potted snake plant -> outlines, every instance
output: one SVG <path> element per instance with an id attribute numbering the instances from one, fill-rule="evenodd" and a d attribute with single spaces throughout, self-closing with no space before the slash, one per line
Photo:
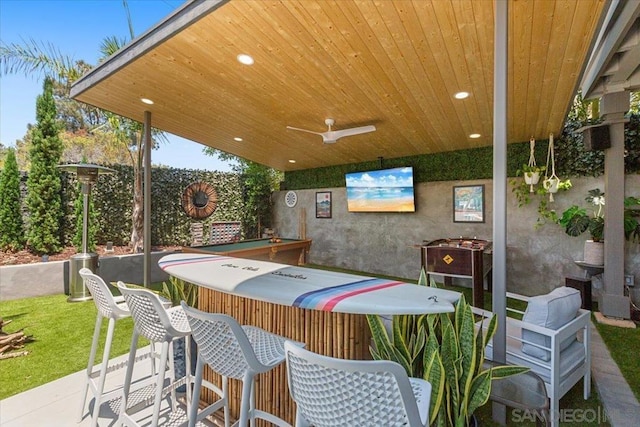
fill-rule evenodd
<path id="1" fill-rule="evenodd" d="M 462 295 L 456 304 L 454 313 L 415 315 L 393 315 L 391 332 L 388 331 L 381 317 L 368 314 L 367 318 L 375 346 L 370 349 L 373 358 L 377 360 L 392 360 L 402 365 L 409 376 L 423 378 L 432 384 L 432 393 L 430 403 L 430 425 L 465 427 L 471 422 L 474 411 L 488 402 L 492 381 L 528 371 L 529 368 L 517 366 L 502 366 L 489 369 L 484 368 L 484 351 L 488 342 L 494 335 L 496 328 L 496 317 L 491 317 L 487 333 L 483 335 L 481 328 L 475 329 L 474 318 L 471 306 Z M 418 285 L 426 286 L 426 273 L 422 271 Z M 431 286 L 435 286 L 435 282 L 431 281 Z"/>

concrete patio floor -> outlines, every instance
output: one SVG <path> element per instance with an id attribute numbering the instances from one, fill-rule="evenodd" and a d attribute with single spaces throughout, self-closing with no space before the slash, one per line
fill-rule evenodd
<path id="1" fill-rule="evenodd" d="M 90 426 L 95 401 L 89 391 L 82 418 L 79 423 L 80 401 L 85 382 L 85 371 L 83 370 L 0 401 L 0 427 L 47 427 L 74 426 L 81 427 Z M 186 409 L 184 405 L 180 405 L 175 413 L 171 413 L 169 395 L 162 402 L 160 417 L 160 426 L 176 426 L 187 425 Z M 101 405 L 98 423 L 101 427 L 117 425 L 121 399 L 119 397 L 105 402 Z M 123 385 L 126 368 L 107 374 L 105 391 L 113 390 Z M 134 382 L 148 377 L 151 370 L 150 359 L 146 358 L 136 364 L 134 371 Z M 142 426 L 150 424 L 152 413 L 152 406 L 141 409 L 133 415 Z M 140 392 L 131 394 L 130 402 L 134 404 L 153 395 L 151 387 L 147 387 Z M 126 354 L 113 359 L 111 365 L 126 361 Z M 216 425 L 209 423 L 199 423 L 198 426 L 211 426 Z"/>
<path id="2" fill-rule="evenodd" d="M 91 395 L 87 400 L 82 421 L 78 422 L 79 405 L 84 384 L 85 371 L 81 371 L 0 401 L 0 427 L 29 427 L 90 426 L 94 402 Z M 617 367 L 596 328 L 592 324 L 592 372 L 597 391 L 606 412 L 607 418 L 613 427 L 636 427 L 640 417 L 640 405 Z M 116 398 L 101 405 L 99 420 L 99 426 L 115 426 L 119 409 L 120 399 Z M 177 426 L 187 422 L 183 406 L 172 417 L 167 397 L 163 402 L 161 413 L 161 426 Z M 107 375 L 106 390 L 111 390 L 120 386 L 124 380 L 125 369 L 121 369 Z M 136 365 L 134 372 L 134 380 L 142 377 L 150 372 L 150 359 L 145 359 Z M 135 415 L 142 425 L 148 424 L 151 416 L 151 408 L 146 408 Z M 114 358 L 114 364 L 126 360 L 127 355 Z M 205 423 L 200 425 L 212 426 L 216 424 Z"/>

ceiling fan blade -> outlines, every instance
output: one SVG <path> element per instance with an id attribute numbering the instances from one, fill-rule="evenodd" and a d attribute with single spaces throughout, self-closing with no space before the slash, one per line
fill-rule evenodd
<path id="1" fill-rule="evenodd" d="M 313 134 L 319 135 L 323 136 L 324 134 L 322 133 L 309 130 L 305 129 L 288 126 L 286 128 L 290 130 L 300 131 Z"/>
<path id="2" fill-rule="evenodd" d="M 364 126 L 334 131 L 329 132 L 325 132 L 323 138 L 326 136 L 326 139 L 332 140 L 334 141 L 341 138 L 370 132 L 376 131 L 376 127 L 372 125 L 367 125 L 369 126 Z"/>

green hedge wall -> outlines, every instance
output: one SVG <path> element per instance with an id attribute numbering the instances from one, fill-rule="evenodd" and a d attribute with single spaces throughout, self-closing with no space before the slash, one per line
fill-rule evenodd
<path id="1" fill-rule="evenodd" d="M 414 170 L 414 182 L 421 182 L 484 179 L 491 178 L 493 158 L 492 146 L 473 149 L 438 153 L 426 155 L 384 159 L 380 162 L 376 161 L 286 172 L 284 187 L 288 189 L 301 189 L 335 187 L 345 187 L 345 173 L 405 166 L 412 166 Z M 529 152 L 529 143 L 522 143 L 510 144 L 507 149 L 508 175 L 515 175 L 516 170 L 528 162 Z M 536 144 L 536 159 L 546 159 L 547 144 Z"/>
<path id="2" fill-rule="evenodd" d="M 414 166 L 414 182 L 444 181 L 486 179 L 492 177 L 493 146 L 481 148 L 390 159 L 353 164 L 349 164 L 305 170 L 286 172 L 282 189 L 291 190 L 316 188 L 345 187 L 345 173 L 405 166 Z M 565 124 L 562 135 L 554 141 L 556 173 L 564 178 L 583 176 L 597 176 L 604 174 L 604 153 L 600 151 L 591 152 L 585 151 L 581 133 L 574 132 L 584 124 L 576 120 L 568 120 Z M 640 173 L 640 113 L 629 113 L 629 122 L 625 127 L 625 170 L 627 174 Z M 528 142 L 509 144 L 507 148 L 507 175 L 512 178 L 522 166 L 528 163 L 530 146 Z M 541 166 L 546 164 L 548 145 L 548 139 L 536 143 L 535 155 L 537 164 Z"/>
<path id="3" fill-rule="evenodd" d="M 190 225 L 196 221 L 186 216 L 181 206 L 181 194 L 189 184 L 198 181 L 207 182 L 215 188 L 218 198 L 217 208 L 212 216 L 203 221 L 206 231 L 212 221 L 238 221 L 242 220 L 243 201 L 240 175 L 232 173 L 166 168 L 152 168 L 152 202 L 151 225 L 152 245 L 173 245 L 188 244 L 190 240 Z M 130 239 L 133 185 L 133 170 L 130 166 L 113 165 L 109 167 L 117 171 L 112 175 L 100 175 L 97 183 L 92 190 L 91 194 L 100 222 L 96 238 L 99 245 L 111 240 L 116 245 L 127 245 Z M 77 182 L 74 174 L 63 173 L 63 202 L 65 206 L 64 233 L 65 244 L 70 244 L 74 233 L 76 220 L 73 207 L 77 194 Z"/>

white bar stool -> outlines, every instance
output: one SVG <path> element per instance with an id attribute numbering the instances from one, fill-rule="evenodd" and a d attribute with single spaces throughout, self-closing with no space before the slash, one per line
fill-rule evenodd
<path id="1" fill-rule="evenodd" d="M 100 276 L 96 275 L 88 268 L 82 268 L 79 272 L 85 286 L 89 289 L 97 309 L 97 314 L 93 337 L 86 374 L 85 386 L 81 402 L 80 412 L 78 422 L 82 420 L 88 392 L 90 388 L 95 398 L 91 425 L 92 427 L 96 426 L 102 402 L 120 395 L 121 389 L 117 388 L 105 393 L 104 390 L 107 373 L 126 367 L 126 363 L 109 366 L 109 358 L 116 321 L 130 316 L 130 311 L 122 296 L 114 297 L 108 286 Z M 102 322 L 103 318 L 108 318 L 109 322 L 106 337 L 100 369 L 94 370 L 94 366 Z M 141 360 L 152 355 L 148 353 L 135 360 Z M 154 367 L 154 363 L 152 363 L 152 371 Z"/>
<path id="2" fill-rule="evenodd" d="M 189 338 L 191 332 L 183 309 L 179 306 L 166 309 L 158 295 L 144 288 L 131 288 L 119 281 L 117 285 L 129 306 L 135 326 L 131 344 L 125 380 L 118 424 L 125 424 L 129 426 L 139 426 L 127 409 L 128 401 L 138 341 L 140 334 L 151 342 L 162 345 L 158 372 L 155 376 L 155 396 L 148 398 L 145 402 L 149 404 L 153 402 L 153 414 L 151 422 L 152 427 L 158 426 L 161 402 L 164 396 L 171 393 L 171 407 L 174 412 L 177 406 L 176 393 L 176 388 L 186 383 L 187 407 L 191 400 L 191 384 Z M 173 359 L 173 340 L 186 337 L 185 349 L 186 357 L 186 372 L 185 377 L 179 379 L 175 378 Z M 169 385 L 164 388 L 165 376 L 169 370 Z"/>
<path id="3" fill-rule="evenodd" d="M 223 314 L 208 313 L 192 308 L 181 301 L 182 306 L 192 330 L 192 336 L 198 346 L 198 355 L 194 386 L 193 398 L 189 411 L 189 427 L 195 426 L 197 422 L 223 407 L 224 413 L 225 427 L 230 426 L 228 386 L 228 377 L 242 381 L 242 397 L 239 418 L 237 425 L 244 427 L 250 422 L 251 426 L 255 425 L 255 419 L 260 418 L 278 426 L 291 426 L 285 421 L 274 415 L 255 408 L 254 378 L 259 374 L 273 369 L 285 360 L 284 343 L 287 339 L 254 326 L 241 326 L 233 317 Z M 198 413 L 201 386 L 204 386 L 217 394 L 221 398 Z M 222 389 L 203 379 L 203 372 L 205 363 L 222 376 Z M 301 347 L 305 344 L 290 342 Z"/>
<path id="4" fill-rule="evenodd" d="M 346 360 L 321 355 L 298 347 L 287 340 L 285 344 L 288 383 L 291 396 L 296 404 L 296 427 L 363 426 L 388 426 L 427 427 L 429 423 L 429 411 L 432 386 L 428 381 L 416 378 L 408 378 L 405 369 L 397 362 L 382 360 Z"/>

